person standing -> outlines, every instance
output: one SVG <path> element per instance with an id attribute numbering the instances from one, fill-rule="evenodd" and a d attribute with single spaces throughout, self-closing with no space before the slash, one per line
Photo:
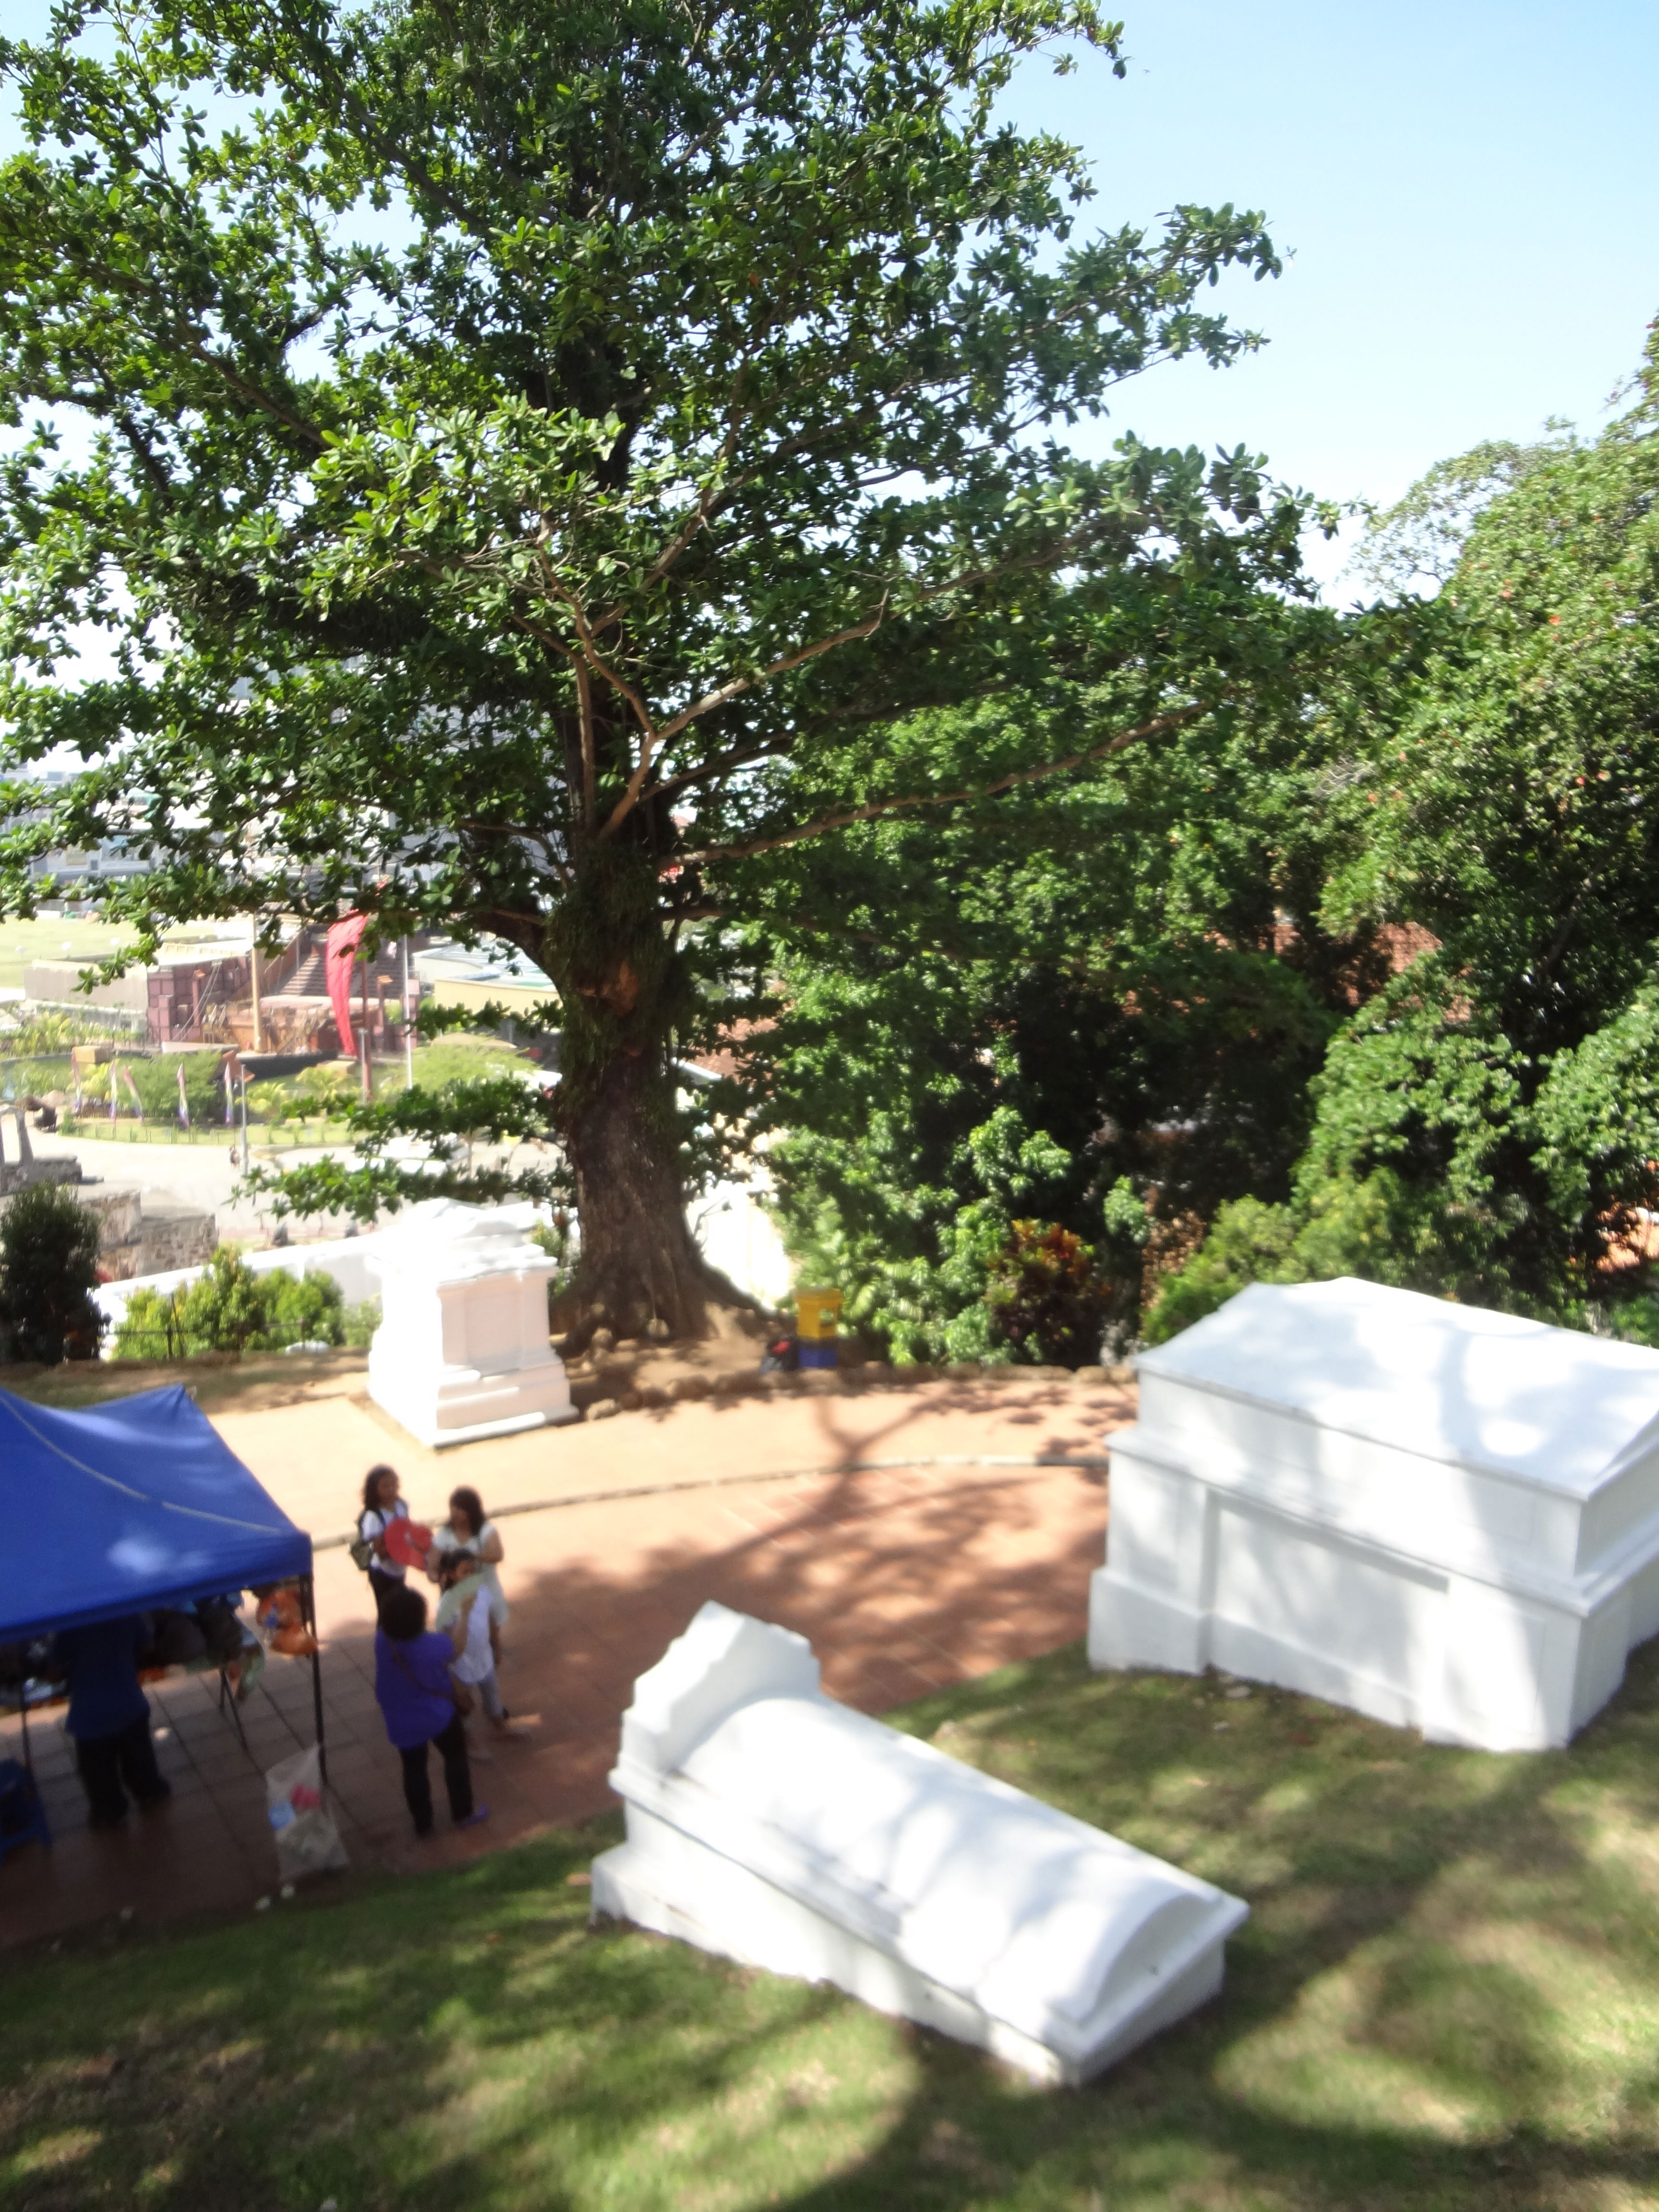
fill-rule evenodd
<path id="1" fill-rule="evenodd" d="M 465 1485 L 453 1492 L 448 1501 L 449 1515 L 447 1522 L 434 1528 L 427 1572 L 433 1581 L 442 1581 L 445 1565 L 460 1554 L 469 1554 L 480 1562 L 484 1583 L 491 1599 L 492 1616 L 499 1626 L 506 1624 L 508 1610 L 497 1570 L 504 1557 L 504 1545 L 495 1524 L 487 1518 L 478 1492 Z"/>
<path id="2" fill-rule="evenodd" d="M 426 1601 L 418 1591 L 401 1585 L 385 1595 L 375 1639 L 375 1693 L 391 1742 L 400 1753 L 405 1799 L 420 1838 L 433 1832 L 434 1814 L 428 1771 L 428 1748 L 436 1747 L 442 1760 L 450 1811 L 458 1828 L 474 1825 L 488 1818 L 489 1807 L 474 1805 L 463 1717 L 464 1708 L 451 1681 L 450 1669 L 456 1655 L 451 1638 L 426 1630 Z"/>
<path id="3" fill-rule="evenodd" d="M 388 1594 L 406 1586 L 407 1568 L 391 1556 L 386 1545 L 386 1531 L 393 1520 L 409 1518 L 408 1506 L 400 1495 L 400 1480 L 396 1470 L 383 1463 L 371 1468 L 365 1479 L 358 1527 L 359 1538 L 369 1547 L 370 1557 L 367 1570 L 379 1616 Z"/>
<path id="4" fill-rule="evenodd" d="M 450 1633 L 455 1653 L 452 1671 L 454 1679 L 473 1694 L 498 1735 L 511 1735 L 508 1716 L 501 1700 L 496 1674 L 500 1634 L 491 1612 L 491 1601 L 477 1559 L 464 1552 L 453 1553 L 445 1566 L 446 1589 L 434 1620 L 436 1630 Z"/>
<path id="5" fill-rule="evenodd" d="M 137 1654 L 146 1638 L 146 1625 L 139 1615 L 130 1615 L 58 1632 L 55 1645 L 70 1690 L 66 1729 L 75 1742 L 77 1766 L 88 1803 L 90 1828 L 112 1829 L 125 1820 L 129 1790 L 142 1808 L 149 1809 L 171 1797 L 171 1785 L 159 1771 L 150 1734 L 150 1711 L 137 1675 Z"/>

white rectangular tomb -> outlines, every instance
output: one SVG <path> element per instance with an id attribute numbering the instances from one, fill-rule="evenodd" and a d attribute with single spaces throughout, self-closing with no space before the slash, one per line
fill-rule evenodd
<path id="1" fill-rule="evenodd" d="M 533 1205 L 483 1207 L 442 1199 L 417 1203 L 378 1235 L 370 1264 L 382 1287 L 382 1318 L 368 1351 L 368 1394 L 421 1443 L 437 1448 L 576 1419 L 564 1367 L 549 1338 L 547 1284 L 556 1263 L 529 1238 L 538 1216 Z"/>
<path id="2" fill-rule="evenodd" d="M 1200 1880 L 831 1699 L 820 1690 L 818 1664 L 802 1637 L 709 1602 L 636 1686 L 611 1784 L 626 1800 L 627 1842 L 593 1862 L 592 1908 L 781 1974 L 830 1982 L 872 2005 L 990 2051 L 1044 2081 L 1084 2081 L 1214 1994 L 1222 1984 L 1224 1941 L 1248 1916 L 1244 1904 Z"/>
<path id="3" fill-rule="evenodd" d="M 1503 1751 L 1564 1746 L 1616 1691 L 1632 1646 L 1659 1631 L 1659 1352 L 1354 1279 L 1311 1285 L 1250 1287 L 1173 1341 L 1140 1358 L 1139 1422 L 1113 1437 L 1108 1559 L 1091 1581 L 1089 1650 L 1097 1667 L 1200 1670 L 1210 1664 L 1330 1699 L 1442 1741 Z"/>

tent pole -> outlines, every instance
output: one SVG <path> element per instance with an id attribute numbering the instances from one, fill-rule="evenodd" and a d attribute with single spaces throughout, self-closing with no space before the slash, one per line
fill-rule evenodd
<path id="1" fill-rule="evenodd" d="M 320 1676 L 320 1652 L 313 1650 L 312 1659 L 315 1738 L 319 1755 L 319 1775 L 324 1784 L 327 1781 L 324 1711 Z M 307 1625 L 314 1643 L 318 1641 L 313 1577 L 308 1574 L 302 1580 L 303 1601 Z"/>

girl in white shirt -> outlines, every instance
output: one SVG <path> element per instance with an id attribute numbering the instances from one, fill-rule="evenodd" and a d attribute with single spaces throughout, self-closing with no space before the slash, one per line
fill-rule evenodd
<path id="1" fill-rule="evenodd" d="M 382 1464 L 371 1468 L 365 1479 L 358 1528 L 359 1535 L 370 1545 L 373 1556 L 368 1570 L 378 1614 L 387 1592 L 404 1586 L 408 1569 L 391 1556 L 385 1543 L 387 1528 L 394 1519 L 409 1519 L 408 1504 L 401 1498 L 399 1477 L 392 1467 Z"/>
<path id="2" fill-rule="evenodd" d="M 501 1699 L 495 1671 L 495 1632 L 489 1595 L 483 1580 L 483 1571 L 475 1559 L 463 1553 L 453 1553 L 444 1574 L 457 1604 L 449 1632 L 457 1655 L 450 1670 L 456 1680 L 476 1691 L 483 1711 L 498 1734 L 509 1734 L 508 1717 Z"/>
<path id="3" fill-rule="evenodd" d="M 491 1616 L 499 1626 L 509 1615 L 497 1570 L 504 1556 L 504 1547 L 495 1524 L 486 1518 L 479 1492 L 470 1486 L 460 1486 L 450 1495 L 448 1522 L 435 1528 L 428 1570 L 431 1580 L 441 1581 L 443 1567 L 459 1553 L 468 1553 L 480 1562 L 484 1585 L 489 1595 Z"/>

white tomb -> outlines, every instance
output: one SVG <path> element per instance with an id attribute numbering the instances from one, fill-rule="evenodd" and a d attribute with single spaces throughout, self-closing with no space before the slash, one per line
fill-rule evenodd
<path id="1" fill-rule="evenodd" d="M 538 1218 L 533 1205 L 483 1207 L 441 1199 L 417 1203 L 379 1235 L 369 1264 L 380 1280 L 383 1317 L 369 1347 L 369 1395 L 422 1443 L 437 1448 L 576 1419 L 564 1367 L 549 1341 L 547 1284 L 556 1263 L 528 1237 Z"/>
<path id="2" fill-rule="evenodd" d="M 1253 1285 L 1170 1344 L 1140 1357 L 1139 1422 L 1113 1437 L 1107 1563 L 1091 1579 L 1089 1656 L 1100 1668 L 1221 1668 L 1324 1698 L 1437 1740 L 1499 1751 L 1564 1746 L 1619 1687 L 1630 1648 L 1659 1631 L 1659 1352 L 1354 1279 L 1293 1286 Z"/>
<path id="3" fill-rule="evenodd" d="M 635 1687 L 611 1784 L 626 1799 L 627 1842 L 593 1862 L 592 1908 L 781 1974 L 831 1983 L 882 2011 L 908 2017 L 993 2052 L 1044 2081 L 1082 2082 L 1213 1995 L 1222 1984 L 1224 1941 L 1248 1916 L 1245 1905 L 1206 1883 L 831 1699 L 820 1690 L 818 1664 L 804 1638 L 710 1602 Z"/>

